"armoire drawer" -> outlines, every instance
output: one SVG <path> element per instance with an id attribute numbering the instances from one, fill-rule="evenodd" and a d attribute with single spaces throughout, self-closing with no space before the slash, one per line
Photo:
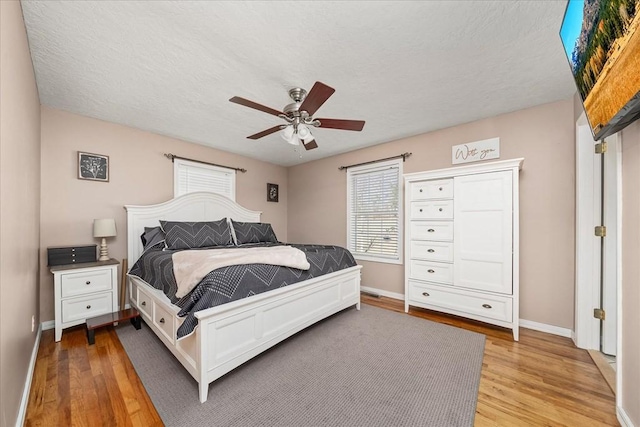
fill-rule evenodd
<path id="1" fill-rule="evenodd" d="M 425 240 L 412 240 L 410 243 L 410 259 L 418 259 L 443 262 L 453 262 L 453 243 L 451 242 L 423 241 Z"/>
<path id="2" fill-rule="evenodd" d="M 452 221 L 411 221 L 410 226 L 410 235 L 412 239 L 418 240 L 453 241 L 454 230 Z"/>
<path id="3" fill-rule="evenodd" d="M 412 259 L 410 261 L 410 278 L 428 281 L 432 281 L 447 284 L 453 283 L 453 265 L 448 263 L 435 262 Z"/>
<path id="4" fill-rule="evenodd" d="M 507 322 L 512 322 L 513 302 L 511 298 L 460 291 L 454 288 L 439 286 L 436 284 L 425 284 L 417 282 L 409 281 L 409 299 L 416 302 L 453 310 L 474 315 Z"/>
<path id="5" fill-rule="evenodd" d="M 440 199 L 449 199 L 453 198 L 453 179 L 444 179 L 442 180 L 436 180 L 417 182 L 411 184 L 411 200 Z"/>
<path id="6" fill-rule="evenodd" d="M 453 219 L 453 200 L 439 200 L 437 201 L 417 201 L 411 203 L 411 219 Z"/>

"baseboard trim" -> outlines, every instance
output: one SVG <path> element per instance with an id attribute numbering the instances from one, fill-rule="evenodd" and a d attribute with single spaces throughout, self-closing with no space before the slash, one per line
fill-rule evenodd
<path id="1" fill-rule="evenodd" d="M 560 336 L 568 338 L 572 338 L 572 330 L 570 329 L 560 327 L 541 323 L 524 319 L 520 319 L 520 325 L 521 327 L 538 331 Z"/>
<path id="2" fill-rule="evenodd" d="M 55 328 L 55 322 L 54 320 L 51 320 L 43 322 L 41 324 L 42 331 L 50 330 Z"/>
<path id="3" fill-rule="evenodd" d="M 399 300 L 404 301 L 404 296 L 403 294 L 387 291 L 371 287 L 361 286 L 360 289 L 365 292 Z"/>
<path id="4" fill-rule="evenodd" d="M 42 325 L 39 325 L 34 345 L 32 352 L 26 379 L 24 387 L 16 423 L 16 427 L 23 427 L 26 417 L 26 413 L 28 402 L 31 385 L 34 373 L 37 356 L 42 332 Z"/>
<path id="5" fill-rule="evenodd" d="M 622 427 L 635 427 L 633 423 L 629 417 L 624 409 L 618 406 L 616 408 L 617 418 L 620 423 Z"/>

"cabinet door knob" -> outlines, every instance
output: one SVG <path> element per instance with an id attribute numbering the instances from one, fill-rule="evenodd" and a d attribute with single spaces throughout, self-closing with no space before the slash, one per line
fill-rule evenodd
<path id="1" fill-rule="evenodd" d="M 427 252 L 432 253 L 436 252 L 435 251 L 434 249 L 428 249 Z"/>
<path id="2" fill-rule="evenodd" d="M 89 281 L 89 280 L 85 282 L 87 284 L 85 285 L 90 285 L 91 281 Z"/>
<path id="3" fill-rule="evenodd" d="M 487 304 L 483 304 L 482 307 L 487 309 L 491 309 L 492 307 L 491 305 Z"/>
<path id="4" fill-rule="evenodd" d="M 87 305 L 86 308 L 87 309 L 91 309 L 91 305 Z"/>
<path id="5" fill-rule="evenodd" d="M 426 297 L 428 297 L 431 295 L 429 293 L 425 292 L 423 292 L 422 295 Z"/>
<path id="6" fill-rule="evenodd" d="M 428 273 L 434 273 L 436 272 L 432 269 L 430 269 L 429 268 Z"/>
<path id="7" fill-rule="evenodd" d="M 436 231 L 433 229 L 428 229 L 427 231 L 431 233 Z"/>
<path id="8" fill-rule="evenodd" d="M 141 304 L 141 306 L 146 306 L 146 301 L 143 301 Z"/>
<path id="9" fill-rule="evenodd" d="M 158 321 L 163 324 L 165 323 L 165 319 L 163 318 L 162 318 Z"/>

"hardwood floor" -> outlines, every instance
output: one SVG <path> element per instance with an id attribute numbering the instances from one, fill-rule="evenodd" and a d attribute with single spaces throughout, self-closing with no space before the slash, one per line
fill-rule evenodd
<path id="1" fill-rule="evenodd" d="M 570 339 L 525 329 L 520 330 L 520 342 L 513 342 L 511 331 L 422 309 L 411 308 L 410 315 L 482 333 L 487 336 L 475 422 L 475 426 L 619 426 L 615 414 L 615 397 L 586 351 L 575 348 Z M 113 329 L 109 327 L 97 330 L 93 347 L 87 344 L 84 327 L 65 330 L 61 343 L 54 343 L 53 330 L 44 332 L 40 346 L 27 411 L 26 426 L 149 426 L 162 425 L 160 418 L 136 374 Z M 403 302 L 395 300 L 362 295 L 362 302 L 403 313 Z"/>

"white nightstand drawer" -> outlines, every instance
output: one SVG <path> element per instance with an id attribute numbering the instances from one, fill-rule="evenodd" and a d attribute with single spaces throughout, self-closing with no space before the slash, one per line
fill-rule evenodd
<path id="1" fill-rule="evenodd" d="M 154 311 L 153 322 L 172 343 L 175 335 L 174 328 L 174 315 L 170 312 L 166 310 L 162 307 L 154 303 Z"/>
<path id="2" fill-rule="evenodd" d="M 453 264 L 418 260 L 410 259 L 410 278 L 449 284 L 453 283 Z"/>
<path id="3" fill-rule="evenodd" d="M 112 312 L 112 292 L 106 292 L 101 294 L 63 300 L 62 303 L 62 322 L 65 323 L 72 322 L 78 320 L 83 320 L 103 314 Z"/>
<path id="4" fill-rule="evenodd" d="M 453 262 L 453 242 L 438 242 L 434 241 L 412 240 L 410 243 L 410 258 L 444 262 Z"/>
<path id="5" fill-rule="evenodd" d="M 411 219 L 453 219 L 453 200 L 442 200 L 440 201 L 417 201 L 411 203 Z"/>
<path id="6" fill-rule="evenodd" d="M 108 291 L 112 289 L 111 269 L 104 269 L 100 270 L 94 270 L 82 272 L 70 273 L 61 274 L 61 294 L 62 298 L 77 296 L 87 294 L 92 294 L 98 292 Z"/>
<path id="7" fill-rule="evenodd" d="M 425 284 L 409 281 L 409 290 L 410 300 L 416 302 L 458 311 L 497 320 L 508 322 L 512 321 L 513 302 L 511 298 L 490 295 L 474 294 L 447 287 L 442 287 L 435 284 Z"/>
<path id="8" fill-rule="evenodd" d="M 446 179 L 442 180 L 438 180 L 418 182 L 411 184 L 411 196 L 412 200 L 437 199 L 448 199 L 453 198 L 453 179 Z"/>
<path id="9" fill-rule="evenodd" d="M 137 306 L 139 311 L 143 314 L 149 319 L 152 319 L 152 305 L 153 301 L 151 297 L 145 292 L 141 288 L 141 286 L 137 286 Z"/>
<path id="10" fill-rule="evenodd" d="M 453 221 L 411 221 L 410 228 L 411 238 L 415 240 L 425 240 L 448 241 L 453 241 Z"/>

